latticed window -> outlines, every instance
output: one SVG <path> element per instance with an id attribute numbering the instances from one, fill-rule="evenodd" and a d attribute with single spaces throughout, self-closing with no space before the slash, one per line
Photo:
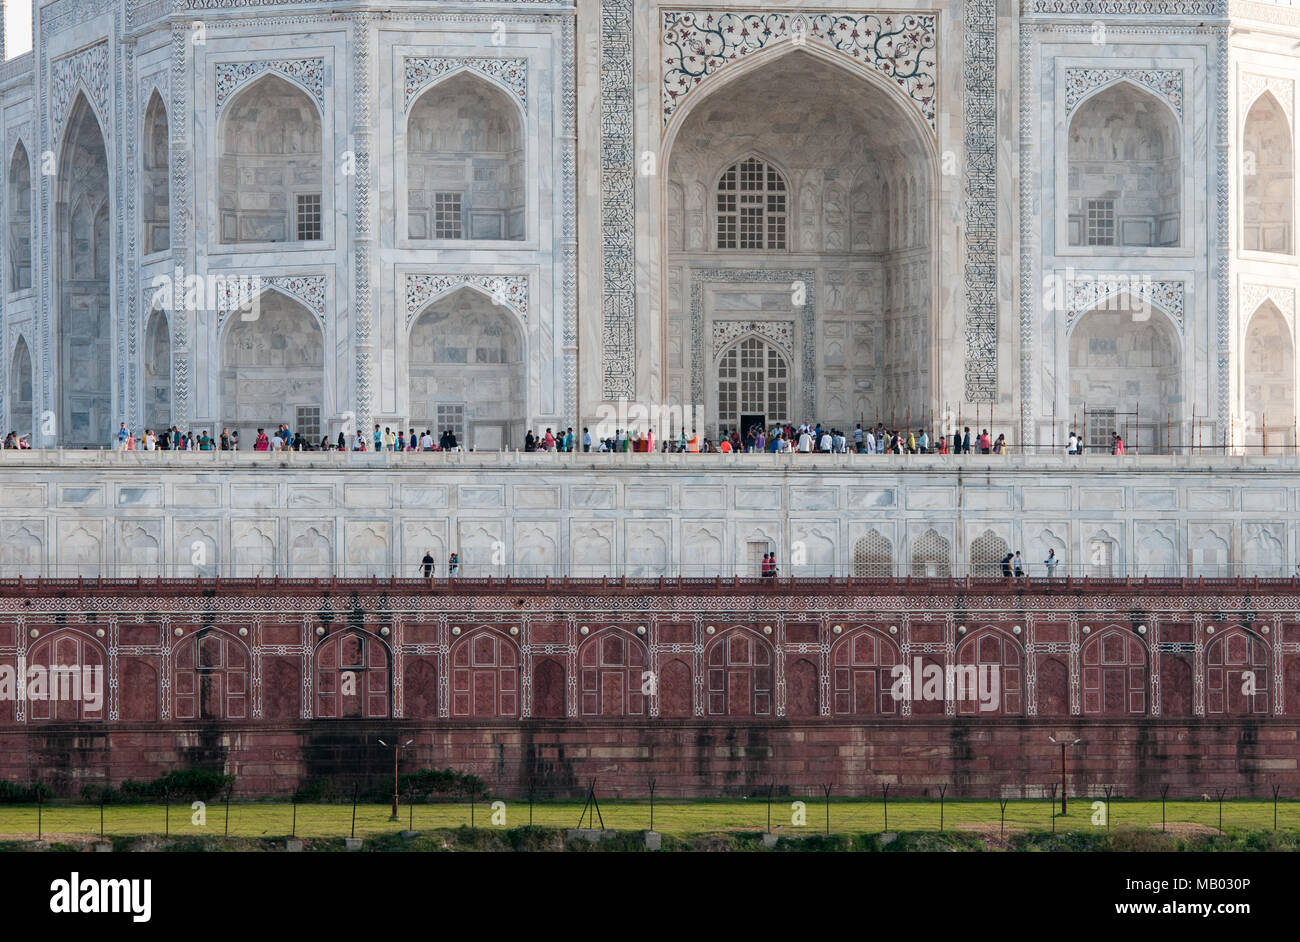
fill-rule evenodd
<path id="1" fill-rule="evenodd" d="M 864 578 L 885 578 L 891 576 L 893 567 L 892 547 L 889 541 L 877 531 L 873 530 L 855 542 L 854 548 L 853 571 L 855 577 Z"/>
<path id="2" fill-rule="evenodd" d="M 459 444 L 465 445 L 465 407 L 463 403 L 441 403 L 437 405 L 436 413 L 439 432 L 449 430 L 454 434 Z"/>
<path id="3" fill-rule="evenodd" d="M 972 542 L 970 549 L 971 574 L 975 576 L 998 576 L 1002 575 L 1001 564 L 1008 552 L 1007 543 L 991 531 L 987 530 Z"/>
<path id="4" fill-rule="evenodd" d="M 1087 446 L 1089 450 L 1109 454 L 1113 444 L 1113 436 L 1116 430 L 1116 411 L 1112 410 L 1090 410 L 1086 413 L 1087 423 Z"/>
<path id="5" fill-rule="evenodd" d="M 1113 199 L 1093 199 L 1087 201 L 1087 244 L 1091 246 L 1113 246 L 1115 242 L 1115 212 Z"/>
<path id="6" fill-rule="evenodd" d="M 321 193 L 309 193 L 307 194 L 298 194 L 296 198 L 296 220 L 297 236 L 299 241 L 314 241 L 322 239 Z"/>
<path id="7" fill-rule="evenodd" d="M 946 578 L 951 576 L 951 544 L 947 539 L 941 536 L 933 529 L 928 529 L 914 544 L 911 563 L 911 573 L 913 577 L 931 577 Z"/>
<path id="8" fill-rule="evenodd" d="M 724 354 L 719 364 L 719 424 L 729 429 L 737 427 L 742 415 L 759 415 L 764 417 L 765 424 L 788 421 L 789 368 L 784 358 L 775 347 L 756 337 L 747 337 Z"/>
<path id="9" fill-rule="evenodd" d="M 717 247 L 721 249 L 786 249 L 787 191 L 786 183 L 778 170 L 761 160 L 751 157 L 727 169 L 719 181 L 717 195 Z"/>
<path id="10" fill-rule="evenodd" d="M 307 442 L 314 442 L 321 436 L 320 407 L 316 406 L 296 406 L 295 425 L 295 431 L 302 435 Z"/>
<path id="11" fill-rule="evenodd" d="M 462 194 L 458 192 L 436 192 L 435 196 L 434 211 L 434 237 L 441 239 L 461 239 L 463 234 L 462 219 Z"/>

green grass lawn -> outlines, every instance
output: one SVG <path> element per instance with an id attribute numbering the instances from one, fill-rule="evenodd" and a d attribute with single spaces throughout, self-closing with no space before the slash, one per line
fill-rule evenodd
<path id="1" fill-rule="evenodd" d="M 352 833 L 352 805 L 297 805 L 296 813 L 289 803 L 232 803 L 229 807 L 228 832 L 231 837 L 253 838 L 287 836 L 293 829 L 300 838 L 346 837 Z M 655 801 L 654 830 L 682 838 L 729 830 L 766 830 L 769 810 L 765 798 L 746 800 Z M 227 808 L 219 801 L 206 805 L 206 823 L 195 825 L 190 804 L 156 805 L 109 805 L 104 808 L 103 828 L 105 835 L 221 836 L 227 832 Z M 508 800 L 496 815 L 489 804 L 474 805 L 473 822 L 479 828 L 518 828 L 531 824 L 553 828 L 577 827 L 583 801 L 538 801 L 530 811 L 528 801 Z M 827 829 L 827 806 L 824 799 L 784 797 L 771 802 L 771 829 L 786 834 L 816 834 Z M 884 830 L 884 804 L 879 800 L 830 799 L 830 830 L 835 833 L 874 833 Z M 53 804 L 40 808 L 43 835 L 100 833 L 100 806 Z M 991 800 L 949 800 L 943 806 L 943 828 L 998 832 L 1000 819 L 999 803 Z M 940 827 L 940 802 L 928 800 L 889 800 L 889 831 L 937 831 Z M 1223 802 L 1223 829 L 1272 829 L 1272 801 L 1244 799 Z M 1043 800 L 1013 800 L 1006 806 L 1006 829 L 1050 831 L 1058 804 Z M 637 831 L 650 829 L 650 804 L 645 801 L 612 800 L 599 802 L 605 829 Z M 412 807 L 402 805 L 398 822 L 389 822 L 390 805 L 358 805 L 354 832 L 359 838 L 393 833 L 412 825 Z M 418 804 L 413 807 L 414 830 L 455 828 L 471 824 L 471 805 L 465 804 Z M 1161 828 L 1160 801 L 1114 800 L 1110 806 L 1110 828 Z M 1214 801 L 1169 801 L 1164 809 L 1171 831 L 1190 824 L 1218 828 L 1219 804 Z M 0 838 L 35 837 L 39 809 L 34 805 L 0 806 Z M 1057 830 L 1106 830 L 1105 817 L 1097 816 L 1092 799 L 1071 798 L 1068 816 L 1054 818 Z M 1278 802 L 1277 828 L 1293 832 L 1300 831 L 1300 801 Z M 803 824 L 792 821 L 795 799 L 805 803 Z"/>

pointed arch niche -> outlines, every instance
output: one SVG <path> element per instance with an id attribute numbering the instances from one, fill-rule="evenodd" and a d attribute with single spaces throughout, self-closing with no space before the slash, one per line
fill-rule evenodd
<path id="1" fill-rule="evenodd" d="M 150 97 L 144 119 L 142 141 L 141 214 L 143 250 L 146 255 L 170 250 L 169 158 L 169 133 L 167 113 L 161 96 L 155 88 Z"/>
<path id="2" fill-rule="evenodd" d="M 526 340 L 517 315 L 507 306 L 498 304 L 476 287 L 462 286 L 431 302 L 412 322 L 408 339 L 408 409 L 410 425 L 420 432 L 428 429 L 436 441 L 442 431 L 453 430 L 459 442 L 479 450 L 496 450 L 523 439 L 527 417 L 527 393 Z"/>
<path id="3" fill-rule="evenodd" d="M 329 232 L 322 143 L 322 117 L 312 97 L 299 86 L 277 74 L 269 72 L 242 88 L 224 107 L 219 126 L 219 240 L 222 244 L 304 242 L 323 240 Z"/>
<path id="4" fill-rule="evenodd" d="M 406 124 L 406 183 L 407 237 L 413 240 L 524 240 L 526 227 L 526 166 L 523 116 L 518 101 L 496 84 L 468 70 L 459 72 L 421 92 L 409 109 Z"/>
<path id="5" fill-rule="evenodd" d="M 1121 80 L 1103 87 L 1076 105 L 1068 127 L 1068 245 L 1102 249 L 1114 247 L 1178 247 L 1181 243 L 1182 173 L 1180 123 L 1170 106 L 1158 96 L 1131 81 Z"/>
<path id="6" fill-rule="evenodd" d="M 1242 227 L 1241 246 L 1244 250 L 1289 255 L 1294 253 L 1294 152 L 1291 127 L 1284 110 L 1271 91 L 1266 91 L 1255 100 L 1247 114 L 1242 134 Z"/>

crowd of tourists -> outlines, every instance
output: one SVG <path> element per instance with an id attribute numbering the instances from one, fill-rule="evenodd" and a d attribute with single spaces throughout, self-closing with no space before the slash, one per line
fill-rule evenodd
<path id="1" fill-rule="evenodd" d="M 1009 447 L 1004 433 L 994 439 L 986 428 L 973 435 L 970 426 L 946 435 L 931 436 L 927 430 L 887 428 L 882 422 L 864 429 L 860 422 L 850 433 L 819 423 L 806 422 L 768 427 L 750 426 L 743 432 L 724 428 L 716 440 L 682 429 L 677 436 L 657 438 L 652 427 L 644 431 L 616 429 L 612 436 L 593 436 L 588 426 L 577 434 L 572 426 L 559 431 L 549 427 L 539 436 L 529 429 L 522 446 L 525 452 L 755 453 L 826 454 L 1006 454 Z M 239 431 L 225 428 L 214 438 L 208 430 L 183 432 L 176 426 L 158 431 L 148 427 L 138 436 L 121 423 L 116 435 L 116 448 L 129 451 L 235 451 L 247 446 L 255 451 L 342 451 L 453 452 L 466 450 L 453 429 L 443 430 L 435 440 L 430 430 L 403 429 L 375 424 L 371 433 L 310 438 L 282 423 L 271 433 L 259 427 L 250 446 L 241 445 Z M 31 449 L 30 437 L 11 430 L 4 440 L 3 449 Z M 1083 438 L 1071 430 L 1064 449 L 1068 455 L 1082 455 L 1086 450 Z M 1120 433 L 1111 433 L 1110 454 L 1125 455 L 1125 444 Z"/>

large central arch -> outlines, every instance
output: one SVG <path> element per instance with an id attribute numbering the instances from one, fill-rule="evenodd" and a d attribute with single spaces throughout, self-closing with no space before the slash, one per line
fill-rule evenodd
<path id="1" fill-rule="evenodd" d="M 755 333 L 789 358 L 790 420 L 813 419 L 847 429 L 859 421 L 932 415 L 938 398 L 940 341 L 935 290 L 937 164 L 932 132 L 913 104 L 898 88 L 835 51 L 790 43 L 756 53 L 727 66 L 679 105 L 665 131 L 660 191 L 663 342 L 668 402 L 704 406 L 708 434 L 719 432 L 722 361 L 740 336 Z"/>

